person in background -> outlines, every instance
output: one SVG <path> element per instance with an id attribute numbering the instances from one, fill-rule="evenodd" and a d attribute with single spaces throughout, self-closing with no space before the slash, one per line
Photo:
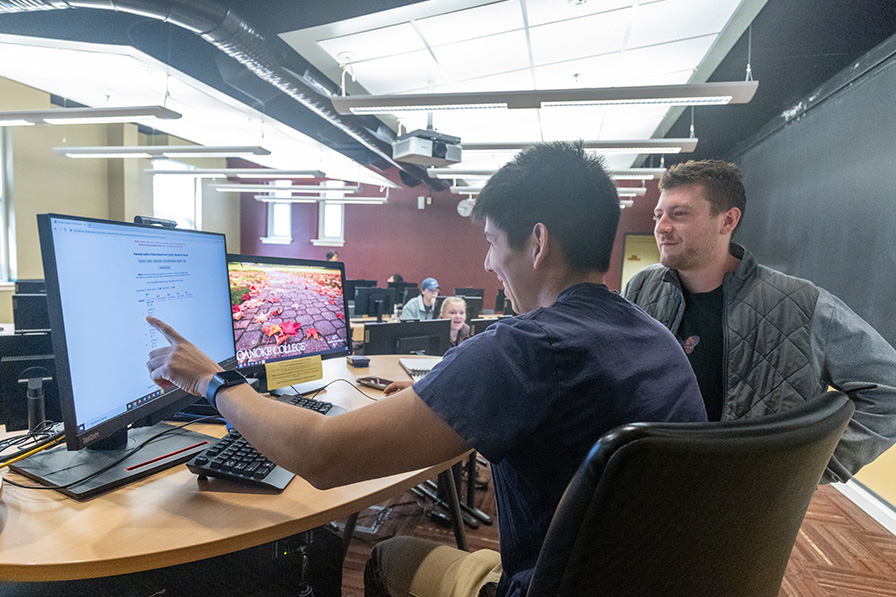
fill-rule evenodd
<path id="1" fill-rule="evenodd" d="M 330 250 L 326 255 L 326 260 L 329 261 L 338 261 L 339 259 L 338 253 L 334 250 Z"/>
<path id="2" fill-rule="evenodd" d="M 439 294 L 439 284 L 436 279 L 430 277 L 423 280 L 421 287 L 421 294 L 404 303 L 400 317 L 401 320 L 430 320 L 434 318 L 434 309 L 435 301 Z"/>
<path id="3" fill-rule="evenodd" d="M 400 274 L 393 274 L 387 279 L 387 283 L 403 283 L 404 279 L 402 275 Z"/>
<path id="4" fill-rule="evenodd" d="M 446 298 L 442 304 L 440 312 L 440 319 L 451 319 L 450 336 L 450 346 L 455 347 L 461 342 L 470 337 L 470 327 L 466 322 L 466 303 L 463 298 L 456 296 L 452 296 Z"/>
<path id="5" fill-rule="evenodd" d="M 804 402 L 820 398 L 829 386 L 846 393 L 855 403 L 855 413 L 824 474 L 823 482 L 844 482 L 896 442 L 896 352 L 887 341 L 837 297 L 809 282 L 760 265 L 745 248 L 730 241 L 742 220 L 747 200 L 740 170 L 733 164 L 715 159 L 678 164 L 666 170 L 659 184 L 661 195 L 654 212 L 655 234 L 662 262 L 638 273 L 628 284 L 623 295 L 641 307 L 676 334 L 696 374 L 710 420 L 730 420 L 755 417 L 785 411 Z"/>

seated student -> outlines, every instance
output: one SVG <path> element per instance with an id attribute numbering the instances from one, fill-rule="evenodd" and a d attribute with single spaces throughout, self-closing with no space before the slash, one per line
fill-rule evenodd
<path id="1" fill-rule="evenodd" d="M 440 312 L 440 319 L 451 319 L 450 336 L 450 346 L 455 347 L 464 340 L 470 337 L 470 327 L 466 322 L 466 303 L 462 297 L 457 296 L 453 296 L 445 299 L 442 304 Z"/>
<path id="2" fill-rule="evenodd" d="M 434 310 L 435 300 L 439 294 L 439 285 L 436 279 L 430 277 L 423 280 L 421 287 L 421 294 L 406 302 L 401 310 L 400 320 L 430 320 L 434 318 Z"/>
<path id="3" fill-rule="evenodd" d="M 332 250 L 327 252 L 326 256 L 326 260 L 329 261 L 338 261 L 339 259 L 338 253 L 334 250 Z"/>
<path id="4" fill-rule="evenodd" d="M 404 279 L 402 275 L 400 274 L 393 274 L 387 279 L 387 283 L 403 283 Z"/>
<path id="5" fill-rule="evenodd" d="M 502 282 L 518 316 L 497 323 L 449 350 L 431 372 L 413 386 L 335 418 L 265 398 L 237 378 L 228 384 L 219 375 L 221 368 L 171 327 L 152 317 L 146 318 L 171 344 L 151 351 L 147 365 L 152 379 L 164 388 L 175 385 L 198 396 L 205 396 L 243 436 L 266 456 L 322 489 L 436 465 L 475 449 L 492 464 L 500 537 L 500 553 L 484 549 L 472 554 L 413 537 L 397 537 L 378 544 L 368 562 L 366 595 L 448 595 L 437 587 L 452 587 L 451 594 L 475 596 L 482 587 L 496 588 L 499 596 L 524 596 L 551 518 L 571 478 L 598 438 L 619 425 L 640 421 L 706 421 L 706 415 L 696 378 L 674 336 L 663 325 L 604 285 L 620 213 L 617 191 L 598 158 L 585 153 L 582 143 L 539 144 L 519 154 L 492 177 L 477 198 L 472 217 L 483 225 L 488 248 L 483 265 Z"/>

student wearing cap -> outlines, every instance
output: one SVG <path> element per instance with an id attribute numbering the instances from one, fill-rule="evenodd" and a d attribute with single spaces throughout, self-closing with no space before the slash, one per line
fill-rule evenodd
<path id="1" fill-rule="evenodd" d="M 436 279 L 430 277 L 423 280 L 421 287 L 421 294 L 408 301 L 403 307 L 400 318 L 402 320 L 430 320 L 434 318 L 434 311 L 435 301 L 439 294 L 439 285 Z"/>

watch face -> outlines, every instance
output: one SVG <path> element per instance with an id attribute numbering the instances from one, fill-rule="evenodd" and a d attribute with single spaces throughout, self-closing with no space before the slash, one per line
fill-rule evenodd
<path id="1" fill-rule="evenodd" d="M 217 373 L 216 376 L 223 380 L 226 384 L 230 384 L 235 382 L 239 383 L 245 381 L 245 377 L 237 371 L 233 370 L 230 370 Z"/>

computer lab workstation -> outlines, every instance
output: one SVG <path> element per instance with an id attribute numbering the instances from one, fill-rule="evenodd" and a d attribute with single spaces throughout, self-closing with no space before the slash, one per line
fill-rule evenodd
<path id="1" fill-rule="evenodd" d="M 56 421 L 31 442 L 20 442 L 19 458 L 3 457 L 15 474 L 7 476 L 3 498 L 4 522 L 0 540 L 0 577 L 4 580 L 47 581 L 89 578 L 135 572 L 190 562 L 276 542 L 345 517 L 433 476 L 451 464 L 320 492 L 240 443 L 239 433 L 229 431 L 209 403 L 178 390 L 162 390 L 149 379 L 146 366 L 147 353 L 167 340 L 144 321 L 150 315 L 179 327 L 224 368 L 239 370 L 273 398 L 333 416 L 376 400 L 380 391 L 356 388 L 355 377 L 373 374 L 397 379 L 404 374 L 395 357 L 371 357 L 365 366 L 351 367 L 345 358 L 352 351 L 342 263 L 227 254 L 222 234 L 44 213 L 39 219 L 51 340 L 47 334 L 22 335 L 22 358 L 4 365 L 14 377 L 39 379 L 27 388 L 29 401 L 40 393 L 42 405 L 11 417 L 13 400 L 5 395 L 6 443 L 46 418 Z M 320 400 L 302 397 L 332 383 Z M 35 374 L 34 366 L 53 364 Z"/>

